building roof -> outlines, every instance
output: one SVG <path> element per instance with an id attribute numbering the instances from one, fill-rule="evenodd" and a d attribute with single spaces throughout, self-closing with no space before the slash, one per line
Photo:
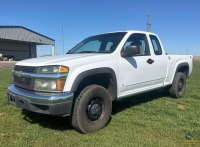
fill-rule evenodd
<path id="1" fill-rule="evenodd" d="M 41 45 L 55 45 L 55 40 L 41 34 L 26 28 L 22 26 L 0 26 L 0 40 L 16 41 L 19 42 L 27 42 L 36 44 Z"/>

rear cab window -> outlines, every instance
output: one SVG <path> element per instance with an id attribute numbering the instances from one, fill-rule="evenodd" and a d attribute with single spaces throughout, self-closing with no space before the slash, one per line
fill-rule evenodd
<path id="1" fill-rule="evenodd" d="M 153 35 L 151 35 L 149 36 L 153 47 L 154 53 L 156 55 L 162 55 L 162 49 L 159 41 L 157 37 Z"/>

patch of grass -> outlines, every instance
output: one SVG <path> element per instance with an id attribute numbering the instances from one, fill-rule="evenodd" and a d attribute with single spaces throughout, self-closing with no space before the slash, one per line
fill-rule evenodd
<path id="1" fill-rule="evenodd" d="M 200 95 L 199 91 L 200 83 L 200 61 L 195 61 L 194 68 L 192 76 L 187 81 L 187 90 L 183 99 L 171 99 L 167 94 L 156 91 L 154 91 L 128 98 L 117 102 L 113 104 L 113 112 L 111 121 L 108 126 L 96 133 L 83 135 L 75 131 L 71 125 L 68 117 L 64 118 L 38 114 L 19 109 L 7 103 L 6 90 L 11 80 L 11 70 L 8 68 L 0 68 L 1 77 L 0 78 L 0 146 L 46 146 L 44 147 L 53 146 L 168 146 L 185 146 L 192 145 L 200 146 L 200 111 L 199 107 L 200 103 Z"/>

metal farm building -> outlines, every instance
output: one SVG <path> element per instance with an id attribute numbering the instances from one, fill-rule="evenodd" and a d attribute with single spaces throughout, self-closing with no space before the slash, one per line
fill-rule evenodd
<path id="1" fill-rule="evenodd" d="M 3 56 L 8 58 L 12 58 L 17 61 L 20 60 L 37 57 L 37 53 L 36 46 L 39 45 L 51 45 L 52 47 L 52 55 L 54 55 L 55 51 L 55 40 L 33 31 L 24 27 L 18 26 L 0 26 L 0 53 L 4 55 Z"/>

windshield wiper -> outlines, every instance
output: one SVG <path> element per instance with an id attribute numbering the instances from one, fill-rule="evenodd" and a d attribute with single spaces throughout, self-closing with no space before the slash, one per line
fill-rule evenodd
<path id="1" fill-rule="evenodd" d="M 98 53 L 95 51 L 82 51 L 80 52 L 76 52 L 79 53 Z"/>

